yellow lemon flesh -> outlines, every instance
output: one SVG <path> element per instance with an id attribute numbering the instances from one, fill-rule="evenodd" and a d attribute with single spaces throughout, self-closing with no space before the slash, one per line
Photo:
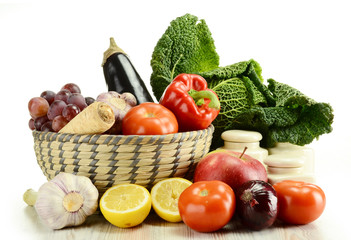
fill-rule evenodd
<path id="1" fill-rule="evenodd" d="M 117 227 L 126 228 L 135 226 L 143 222 L 148 215 L 151 209 L 151 199 L 149 191 L 145 188 L 139 185 L 135 184 L 128 183 L 126 184 L 122 184 L 116 185 L 108 189 L 103 195 L 100 200 L 100 209 L 102 213 L 106 220 Z"/>
<path id="2" fill-rule="evenodd" d="M 181 193 L 188 187 L 193 183 L 188 180 L 181 178 L 169 178 L 161 181 L 155 184 L 151 190 L 152 207 L 159 216 L 165 220 L 171 222 L 178 222 L 182 221 L 179 213 L 178 206 L 178 200 Z"/>

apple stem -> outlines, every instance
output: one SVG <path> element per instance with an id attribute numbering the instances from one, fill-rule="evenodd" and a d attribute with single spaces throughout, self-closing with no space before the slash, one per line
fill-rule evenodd
<path id="1" fill-rule="evenodd" d="M 248 147 L 245 146 L 245 147 L 239 158 L 241 159 L 242 157 L 245 153 L 248 148 Z"/>

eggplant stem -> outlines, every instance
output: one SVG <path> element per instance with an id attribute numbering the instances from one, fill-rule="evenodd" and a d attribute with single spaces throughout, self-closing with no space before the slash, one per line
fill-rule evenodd
<path id="1" fill-rule="evenodd" d="M 108 49 L 104 52 L 103 57 L 102 67 L 103 67 L 109 57 L 115 53 L 121 53 L 125 55 L 127 55 L 116 43 L 113 37 L 111 37 L 110 40 L 110 45 Z"/>

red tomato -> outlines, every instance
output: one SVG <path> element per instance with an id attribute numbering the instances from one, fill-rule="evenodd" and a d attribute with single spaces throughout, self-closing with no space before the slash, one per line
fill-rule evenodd
<path id="1" fill-rule="evenodd" d="M 130 109 L 124 117 L 122 123 L 122 130 L 123 134 L 128 135 L 158 135 L 169 134 L 178 132 L 178 123 L 176 118 L 174 114 L 170 110 L 165 107 L 161 105 L 156 103 L 146 102 L 147 103 L 142 103 Z"/>
<path id="2" fill-rule="evenodd" d="M 278 199 L 278 219 L 291 224 L 306 224 L 311 222 L 315 220 L 320 217 L 324 210 L 326 203 L 326 198 L 324 193 L 322 189 L 316 185 L 299 181 L 284 180 L 286 181 L 279 182 L 273 185 L 276 191 Z"/>
<path id="3" fill-rule="evenodd" d="M 220 181 L 215 180 L 213 181 L 201 181 L 194 183 L 183 191 L 179 197 L 178 206 L 180 215 L 184 223 L 191 228 L 200 232 L 210 232 L 218 230 L 225 226 L 231 219 L 235 210 L 235 194 L 231 187 L 225 183 Z"/>

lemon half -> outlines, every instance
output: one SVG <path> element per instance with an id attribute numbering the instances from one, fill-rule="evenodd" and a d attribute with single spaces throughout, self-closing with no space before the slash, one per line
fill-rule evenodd
<path id="1" fill-rule="evenodd" d="M 171 222 L 178 222 L 182 221 L 179 213 L 178 206 L 178 200 L 181 193 L 188 187 L 193 183 L 188 180 L 181 178 L 168 178 L 161 181 L 155 184 L 151 190 L 152 207 L 159 216 L 165 220 Z"/>
<path id="2" fill-rule="evenodd" d="M 128 183 L 116 185 L 108 189 L 103 195 L 100 200 L 100 209 L 103 215 L 107 221 L 114 225 L 118 227 L 125 228 L 132 227 L 138 225 L 143 222 L 148 215 L 151 209 L 151 197 L 149 191 L 145 187 L 135 184 Z"/>

